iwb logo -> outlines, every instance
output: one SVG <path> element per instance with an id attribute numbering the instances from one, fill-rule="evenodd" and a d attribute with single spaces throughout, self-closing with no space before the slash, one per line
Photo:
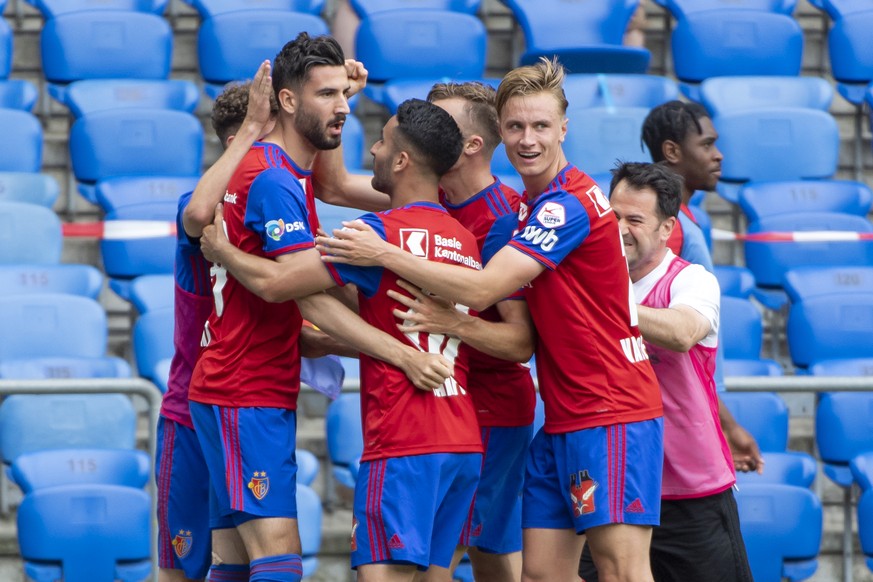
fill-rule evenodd
<path id="1" fill-rule="evenodd" d="M 425 229 L 400 229 L 400 248 L 408 252 L 417 257 L 428 258 L 428 250 L 429 232 Z"/>

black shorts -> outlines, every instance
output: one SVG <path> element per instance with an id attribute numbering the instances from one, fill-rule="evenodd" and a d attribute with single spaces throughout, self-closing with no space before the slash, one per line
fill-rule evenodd
<path id="1" fill-rule="evenodd" d="M 737 505 L 731 488 L 724 492 L 701 498 L 681 500 L 661 500 L 661 525 L 654 528 L 650 552 L 653 577 L 656 582 L 687 582 L 696 581 L 719 582 L 749 582 L 753 580 L 740 530 Z M 586 544 L 580 563 L 579 574 L 585 582 L 598 582 L 598 576 L 589 549 Z"/>

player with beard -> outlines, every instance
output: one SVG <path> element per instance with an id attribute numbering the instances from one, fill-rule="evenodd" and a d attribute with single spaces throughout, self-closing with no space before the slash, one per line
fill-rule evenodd
<path id="1" fill-rule="evenodd" d="M 201 353 L 193 372 L 189 392 L 191 416 L 206 459 L 212 487 L 211 525 L 230 517 L 250 558 L 250 581 L 299 581 L 302 575 L 296 504 L 296 406 L 300 383 L 300 356 L 298 342 L 303 315 L 324 330 L 342 337 L 353 347 L 398 366 L 418 387 L 435 388 L 451 374 L 451 364 L 442 356 L 421 352 L 369 326 L 334 299 L 321 293 L 300 301 L 273 306 L 253 295 L 219 264 L 211 268 L 215 305 L 204 329 Z M 224 200 L 224 228 L 232 243 L 245 251 L 283 263 L 300 260 L 300 256 L 315 253 L 313 237 L 318 226 L 309 169 L 318 150 L 338 147 L 352 89 L 342 51 L 332 37 L 311 37 L 304 33 L 284 46 L 275 59 L 273 84 L 280 111 L 275 129 L 249 149 L 229 181 Z M 219 548 L 208 579 L 223 580 L 233 564 L 225 564 Z M 183 218 L 188 235 L 197 235 L 203 226 L 196 207 Z"/>

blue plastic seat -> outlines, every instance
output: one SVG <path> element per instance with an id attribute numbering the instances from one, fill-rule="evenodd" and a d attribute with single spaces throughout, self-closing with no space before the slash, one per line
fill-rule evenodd
<path id="1" fill-rule="evenodd" d="M 788 409 L 781 397 L 774 393 L 762 392 L 722 392 L 719 396 L 739 424 L 745 428 L 757 441 L 761 452 L 785 452 L 788 444 Z"/>
<path id="2" fill-rule="evenodd" d="M 358 209 L 339 206 L 328 204 L 316 199 L 316 210 L 321 226 L 326 232 L 331 233 L 335 229 L 343 228 L 341 222 L 355 220 L 367 212 Z M 352 363 L 356 368 L 359 362 L 353 359 Z M 354 377 L 359 376 L 356 370 Z"/>
<path id="3" fill-rule="evenodd" d="M 149 311 L 140 315 L 134 324 L 132 334 L 133 348 L 137 369 L 140 376 L 154 381 L 157 369 L 157 364 L 162 360 L 173 357 L 174 351 L 173 337 L 174 331 L 174 308 L 164 308 Z"/>
<path id="4" fill-rule="evenodd" d="M 476 15 L 482 0 L 362 0 L 350 0 L 350 4 L 361 20 L 375 13 L 389 10 L 406 9 L 424 9 L 453 11 Z"/>
<path id="5" fill-rule="evenodd" d="M 105 484 L 126 486 L 140 489 L 144 488 L 150 476 L 149 465 L 149 456 L 143 451 L 132 449 L 105 449 L 71 448 L 36 451 L 20 455 L 12 462 L 11 469 L 12 480 L 27 494 L 35 490 L 64 485 L 81 484 Z"/>
<path id="6" fill-rule="evenodd" d="M 97 183 L 94 189 L 94 194 L 97 202 L 105 212 L 110 213 L 123 206 L 155 202 L 177 201 L 182 194 L 194 191 L 199 178 L 195 176 L 176 177 L 172 176 L 126 176 L 103 180 Z"/>
<path id="7" fill-rule="evenodd" d="M 304 578 L 313 574 L 318 568 L 318 556 L 321 546 L 322 514 L 323 514 L 321 500 L 315 491 L 307 485 L 298 483 L 296 494 L 298 517 L 298 524 L 300 537 L 303 574 Z"/>
<path id="8" fill-rule="evenodd" d="M 189 113 L 193 113 L 199 101 L 200 93 L 195 84 L 189 81 L 176 79 L 168 80 L 116 79 L 94 79 L 73 82 L 66 89 L 65 95 L 66 99 L 65 103 L 75 117 L 109 109 L 126 108 L 144 108 L 167 109 Z"/>
<path id="9" fill-rule="evenodd" d="M 174 304 L 175 283 L 174 276 L 169 274 L 145 275 L 132 280 L 130 290 L 130 299 L 139 314 L 143 314 L 160 309 L 172 309 Z"/>
<path id="10" fill-rule="evenodd" d="M 45 293 L 64 293 L 97 299 L 103 284 L 103 274 L 91 265 L 72 264 L 38 265 L 17 264 L 19 265 L 0 265 L 0 296 Z"/>
<path id="11" fill-rule="evenodd" d="M 761 357 L 763 338 L 763 326 L 762 315 L 758 308 L 749 300 L 722 295 L 720 313 L 720 337 L 723 344 L 723 350 L 725 362 L 733 360 L 759 360 L 765 362 L 772 362 Z M 769 363 L 765 366 L 772 367 Z M 774 363 L 778 369 L 778 364 Z"/>
<path id="12" fill-rule="evenodd" d="M 823 360 L 859 358 L 873 358 L 873 344 L 870 340 L 870 329 L 869 325 L 873 325 L 873 294 L 865 293 L 833 293 L 810 297 L 792 305 L 789 312 L 786 330 L 790 355 L 796 366 L 805 368 Z"/>
<path id="13" fill-rule="evenodd" d="M 817 568 L 817 557 L 821 545 L 823 518 L 821 501 L 807 488 L 781 484 L 752 484 L 742 487 L 736 494 L 741 529 L 755 582 L 782 582 L 783 578 L 802 580 L 811 576 Z"/>
<path id="14" fill-rule="evenodd" d="M 762 452 L 764 460 L 764 473 L 737 471 L 737 484 L 741 489 L 747 485 L 770 483 L 792 485 L 800 487 L 810 487 L 815 479 L 817 466 L 814 458 L 806 453 L 791 451 L 778 452 L 772 451 Z"/>
<path id="15" fill-rule="evenodd" d="M 788 271 L 785 275 L 784 286 L 786 292 L 793 303 L 799 302 L 813 297 L 835 293 L 873 293 L 873 266 L 809 266 Z"/>
<path id="16" fill-rule="evenodd" d="M 56 264 L 60 262 L 63 241 L 60 219 L 50 208 L 21 202 L 0 202 L 0 264 L 7 265 L 17 264 L 44 265 Z"/>
<path id="17" fill-rule="evenodd" d="M 764 240 L 748 240 L 743 243 L 747 267 L 752 271 L 759 286 L 778 288 L 782 286 L 786 272 L 800 267 L 815 266 L 873 266 L 873 240 L 840 240 L 825 242 L 783 242 Z M 821 232 L 832 231 L 862 233 L 873 233 L 873 225 L 863 217 L 845 214 L 820 212 L 816 213 L 791 213 L 763 218 L 748 225 L 749 234 L 781 232 Z"/>
<path id="18" fill-rule="evenodd" d="M 525 188 L 522 180 L 520 176 L 512 165 L 506 153 L 504 144 L 501 141 L 495 149 L 492 157 L 491 168 L 492 174 L 496 175 L 503 183 L 514 189 L 520 194 L 524 192 Z"/>
<path id="19" fill-rule="evenodd" d="M 360 458 L 363 451 L 363 440 L 360 397 L 360 393 L 343 393 L 328 406 L 326 417 L 327 447 L 333 469 L 333 476 L 338 482 L 347 487 L 354 488 L 355 484 L 349 469 L 350 463 Z"/>
<path id="20" fill-rule="evenodd" d="M 23 202 L 52 208 L 59 195 L 59 187 L 57 182 L 51 175 L 29 172 L 0 172 L 0 202 Z"/>
<path id="21" fill-rule="evenodd" d="M 214 98 L 228 82 L 253 78 L 258 63 L 275 57 L 285 44 L 304 31 L 313 36 L 329 33 L 328 27 L 324 20 L 312 14 L 274 10 L 240 10 L 218 14 L 204 20 L 198 31 L 197 51 L 201 76 L 207 85 L 207 94 Z"/>
<path id="22" fill-rule="evenodd" d="M 12 109 L 0 109 L 0 125 L 3 129 L 4 138 L 0 143 L 0 172 L 39 172 L 42 164 L 43 138 L 42 126 L 37 118 L 29 112 Z"/>
<path id="23" fill-rule="evenodd" d="M 858 504 L 858 525 L 860 542 L 862 551 L 866 556 L 866 563 L 869 570 L 873 571 L 873 491 L 867 490 L 860 498 Z"/>
<path id="24" fill-rule="evenodd" d="M 202 19 L 206 19 L 229 12 L 261 10 L 288 11 L 308 13 L 317 16 L 321 14 L 326 0 L 183 0 L 196 10 Z"/>
<path id="25" fill-rule="evenodd" d="M 13 35 L 12 31 L 5 20 L 0 20 L 0 79 L 5 79 L 9 77 L 12 67 L 13 41 Z"/>
<path id="26" fill-rule="evenodd" d="M 162 15 L 169 0 L 43 0 L 24 0 L 33 6 L 47 19 L 74 12 L 82 12 L 98 10 L 109 10 L 145 12 L 157 15 Z"/>
<path id="27" fill-rule="evenodd" d="M 867 85 L 873 80 L 873 57 L 866 48 L 869 43 L 869 31 L 873 23 L 873 7 L 869 3 L 851 2 L 825 2 L 836 14 L 828 35 L 828 50 L 832 74 L 837 83 L 838 92 L 853 104 L 860 105 L 863 100 Z"/>
<path id="28" fill-rule="evenodd" d="M 519 60 L 520 65 L 534 64 L 542 56 L 549 58 L 556 56 L 570 73 L 629 73 L 642 74 L 647 72 L 651 56 L 647 49 L 622 45 L 623 34 L 640 0 L 601 1 L 578 3 L 570 3 L 558 0 L 501 0 L 511 9 L 523 32 L 526 48 Z"/>
<path id="29" fill-rule="evenodd" d="M 0 107 L 8 109 L 16 109 L 29 112 L 33 110 L 39 96 L 38 90 L 34 84 L 26 80 L 16 79 L 8 79 L 4 80 L 0 80 Z"/>
<path id="30" fill-rule="evenodd" d="M 298 448 L 295 452 L 297 467 L 297 485 L 302 485 L 311 486 L 317 476 L 319 469 L 319 462 L 316 456 L 311 452 L 305 449 Z"/>
<path id="31" fill-rule="evenodd" d="M 643 107 L 651 108 L 679 97 L 678 84 L 672 79 L 662 76 L 643 74 L 570 74 L 565 77 L 563 89 L 569 102 L 573 107 Z"/>
<path id="32" fill-rule="evenodd" d="M 755 281 L 751 271 L 744 267 L 729 265 L 714 265 L 714 272 L 719 284 L 721 294 L 742 299 L 749 299 L 750 296 L 755 286 Z"/>
<path id="33" fill-rule="evenodd" d="M 721 180 L 717 188 L 718 193 L 730 202 L 738 202 L 740 185 L 749 181 L 787 181 L 831 178 L 837 169 L 839 146 L 839 133 L 836 121 L 828 112 L 810 109 L 809 108 L 765 108 L 727 113 L 713 117 L 713 123 L 719 134 L 718 146 L 724 156 Z"/>
<path id="34" fill-rule="evenodd" d="M 784 372 L 783 368 L 778 362 L 768 359 L 741 359 L 736 358 L 723 361 L 724 377 L 735 376 L 783 376 Z"/>
<path id="35" fill-rule="evenodd" d="M 824 360 L 820 360 L 809 366 L 809 374 L 819 376 L 873 376 L 873 357 L 869 358 L 843 358 Z"/>
<path id="36" fill-rule="evenodd" d="M 694 12 L 679 20 L 672 32 L 671 41 L 674 68 L 676 76 L 683 84 L 680 89 L 691 99 L 700 102 L 699 84 L 710 77 L 742 75 L 777 75 L 798 76 L 801 69 L 803 46 L 803 32 L 798 22 L 788 15 L 755 10 L 731 9 L 726 8 L 721 10 Z"/>
<path id="37" fill-rule="evenodd" d="M 353 114 L 349 114 L 346 118 L 342 132 L 342 136 L 344 163 L 348 171 L 353 172 L 359 172 L 363 171 L 363 160 L 365 145 L 365 134 L 363 126 L 359 120 Z"/>
<path id="38" fill-rule="evenodd" d="M 873 488 L 873 450 L 859 454 L 850 461 L 850 469 L 852 473 L 854 481 L 859 485 L 861 492 L 865 492 Z"/>
<path id="39" fill-rule="evenodd" d="M 37 490 L 26 496 L 18 510 L 17 521 L 18 539 L 26 575 L 38 582 L 46 582 L 62 579 L 66 582 L 93 582 L 97 580 L 121 580 L 125 582 L 138 582 L 148 576 L 151 570 L 149 555 L 151 534 L 150 527 L 152 517 L 148 495 L 142 490 L 124 486 L 87 484 L 89 485 L 67 485 Z"/>
<path id="40" fill-rule="evenodd" d="M 796 107 L 817 109 L 828 112 L 834 93 L 832 86 L 822 78 L 816 77 L 762 76 L 723 76 L 706 79 L 700 85 L 701 102 L 713 116 L 735 111 L 768 107 Z"/>
<path id="41" fill-rule="evenodd" d="M 873 203 L 873 193 L 867 185 L 862 182 L 843 180 L 806 180 L 798 181 L 753 182 L 742 188 L 739 195 L 739 204 L 749 221 L 756 221 L 763 217 L 782 214 L 788 209 L 792 212 L 839 212 L 866 217 Z"/>
<path id="42" fill-rule="evenodd" d="M 356 58 L 365 63 L 369 73 L 368 84 L 363 93 L 370 99 L 387 107 L 385 95 L 386 84 L 397 81 L 415 81 L 421 83 L 421 92 L 437 81 L 482 79 L 484 75 L 486 60 L 486 31 L 482 22 L 474 16 L 459 12 L 436 10 L 411 9 L 378 12 L 361 21 L 355 40 Z"/>
<path id="43" fill-rule="evenodd" d="M 589 174 L 595 174 L 608 172 L 615 167 L 617 160 L 628 161 L 651 161 L 651 156 L 646 147 L 640 140 L 642 125 L 649 112 L 648 108 L 636 107 L 595 108 L 575 107 L 571 104 L 567 112 L 570 127 L 563 145 L 567 160 Z"/>
<path id="44" fill-rule="evenodd" d="M 198 177 L 201 170 L 204 137 L 202 125 L 195 116 L 177 111 L 157 109 L 116 109 L 93 113 L 76 120 L 70 131 L 70 151 L 73 171 L 80 184 L 79 191 L 88 200 L 96 203 L 95 184 L 100 181 L 121 176 L 160 177 Z"/>
<path id="45" fill-rule="evenodd" d="M 449 80 L 456 83 L 471 82 L 478 82 L 492 86 L 496 90 L 499 85 L 500 79 L 490 78 L 470 78 L 434 79 L 430 78 L 424 79 L 416 78 L 410 79 L 403 78 L 392 80 L 386 83 L 378 93 L 381 97 L 382 103 L 393 116 L 400 104 L 407 99 L 415 98 L 424 100 L 435 83 L 440 81 Z"/>
<path id="46" fill-rule="evenodd" d="M 797 0 L 654 0 L 666 8 L 677 20 L 685 17 L 689 14 L 711 10 L 728 9 L 735 9 L 754 10 L 791 15 L 796 7 Z"/>

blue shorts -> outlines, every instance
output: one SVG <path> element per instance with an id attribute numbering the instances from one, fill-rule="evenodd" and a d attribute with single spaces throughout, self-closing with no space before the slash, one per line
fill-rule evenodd
<path id="1" fill-rule="evenodd" d="M 190 411 L 209 471 L 213 495 L 210 505 L 210 526 L 217 527 L 229 516 L 235 526 L 255 518 L 276 517 L 297 518 L 296 479 L 297 468 L 295 454 L 296 428 L 296 413 L 292 410 L 260 407 L 236 408 L 190 402 Z"/>
<path id="2" fill-rule="evenodd" d="M 210 484 L 208 471 L 200 445 L 194 430 L 161 415 L 158 425 L 155 473 L 158 495 L 158 552 L 160 568 L 183 570 L 188 578 L 201 579 L 205 577 L 211 563 L 211 539 L 209 517 L 209 494 Z M 233 527 L 233 523 L 226 523 L 217 527 Z"/>
<path id="3" fill-rule="evenodd" d="M 547 434 L 541 429 L 533 439 L 526 468 L 522 518 L 522 528 L 573 529 L 580 534 L 589 528 L 610 524 L 659 525 L 663 457 L 663 420 L 658 418 L 634 423 L 605 426 L 559 434 Z"/>
<path id="4" fill-rule="evenodd" d="M 353 568 L 368 564 L 382 563 L 414 564 L 424 571 L 430 564 L 448 568 L 463 526 L 468 515 L 479 476 L 482 455 L 478 453 L 438 453 L 432 454 L 374 460 L 361 463 L 355 490 L 353 523 L 351 541 L 351 564 Z"/>
<path id="5" fill-rule="evenodd" d="M 460 545 L 474 548 L 487 553 L 504 554 L 522 551 L 521 504 L 526 460 L 533 431 L 532 425 L 517 427 L 486 427 L 481 429 L 485 451 L 479 483 L 475 495 L 472 514 L 466 523 L 460 538 Z"/>

